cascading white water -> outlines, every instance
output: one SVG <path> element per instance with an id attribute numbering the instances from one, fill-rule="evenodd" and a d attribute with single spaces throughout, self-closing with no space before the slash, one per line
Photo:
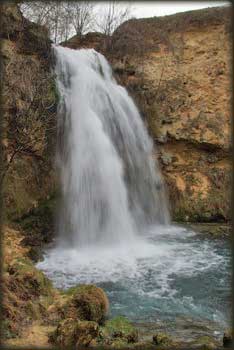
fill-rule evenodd
<path id="1" fill-rule="evenodd" d="M 169 222 L 169 217 L 162 180 L 156 161 L 152 159 L 153 146 L 139 113 L 133 101 L 124 88 L 117 84 L 113 77 L 111 68 L 104 56 L 92 49 L 86 50 L 74 50 L 55 46 L 57 83 L 60 95 L 59 114 L 59 134 L 58 163 L 61 170 L 61 177 L 63 196 L 58 226 L 61 240 L 68 245 L 80 247 L 86 245 L 125 243 L 141 231 L 141 227 L 151 223 L 165 224 Z"/>

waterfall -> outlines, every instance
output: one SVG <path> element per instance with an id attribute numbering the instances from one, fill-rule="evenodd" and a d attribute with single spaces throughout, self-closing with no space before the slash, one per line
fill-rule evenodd
<path id="1" fill-rule="evenodd" d="M 59 213 L 58 226 L 60 240 L 68 246 L 77 247 L 91 245 L 123 243 L 127 244 L 137 235 L 142 234 L 142 228 L 147 225 L 156 224 L 168 224 L 169 218 L 165 193 L 160 171 L 156 161 L 152 158 L 153 144 L 147 132 L 137 108 L 125 88 L 117 84 L 113 76 L 111 68 L 104 56 L 92 49 L 74 50 L 57 46 L 54 48 L 56 56 L 56 67 L 57 85 L 60 97 L 58 112 L 58 135 L 57 162 L 60 174 L 62 189 L 62 199 Z"/>
<path id="2" fill-rule="evenodd" d="M 191 229 L 170 224 L 164 187 L 157 162 L 153 157 L 154 147 L 135 104 L 124 88 L 118 85 L 113 77 L 111 68 L 104 57 L 94 50 L 75 50 L 55 46 L 57 84 L 60 97 L 58 109 L 58 136 L 57 161 L 61 182 L 62 196 L 58 219 L 58 227 L 59 239 L 56 245 L 48 247 L 44 254 L 44 259 L 36 264 L 58 288 L 65 289 L 82 284 L 94 284 L 104 289 L 110 302 L 110 317 L 124 315 L 136 323 L 140 322 L 145 324 L 160 321 L 160 327 L 174 329 L 176 317 L 182 326 L 175 325 L 178 339 L 184 331 L 184 325 L 190 322 L 197 327 L 199 336 L 201 336 L 201 320 L 205 321 L 203 329 L 207 336 L 207 324 L 212 335 L 229 326 L 230 294 L 230 250 L 225 240 L 201 239 Z"/>

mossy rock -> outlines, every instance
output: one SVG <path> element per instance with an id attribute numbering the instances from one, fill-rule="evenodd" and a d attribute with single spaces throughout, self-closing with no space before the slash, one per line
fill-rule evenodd
<path id="1" fill-rule="evenodd" d="M 75 320 L 72 318 L 67 318 L 59 323 L 56 330 L 51 334 L 49 338 L 50 342 L 62 347 L 83 346 L 88 346 L 92 341 L 98 337 L 99 331 L 99 327 L 97 323 L 92 321 L 83 321 Z"/>
<path id="2" fill-rule="evenodd" d="M 42 246 L 52 241 L 54 237 L 55 231 L 54 227 L 55 215 L 56 208 L 57 202 L 57 194 L 53 194 L 50 198 L 39 202 L 37 207 L 33 208 L 27 213 L 22 216 L 13 222 L 19 225 L 25 235 L 21 243 L 25 246 L 29 247 L 28 253 L 28 257 L 35 262 L 39 261 L 42 257 Z"/>
<path id="3" fill-rule="evenodd" d="M 9 275 L 14 277 L 14 282 L 18 284 L 24 294 L 23 298 L 30 299 L 44 295 L 45 296 L 49 296 L 52 292 L 52 284 L 50 280 L 44 275 L 42 271 L 36 269 L 29 259 L 25 258 L 15 258 L 12 262 L 8 267 L 8 271 Z"/>
<path id="4" fill-rule="evenodd" d="M 54 220 L 55 210 L 56 210 L 57 196 L 56 194 L 50 197 L 50 198 L 39 202 L 37 207 L 33 208 L 27 213 L 14 221 L 19 224 L 25 232 L 29 234 L 34 232 L 34 236 L 36 235 L 40 237 L 38 238 L 46 243 L 50 241 L 50 237 L 48 237 L 50 233 L 52 224 Z M 31 240 L 31 245 L 35 245 L 38 243 L 33 241 L 33 237 Z M 29 242 L 30 238 L 26 236 Z"/>
<path id="5" fill-rule="evenodd" d="M 18 332 L 12 328 L 12 322 L 11 324 L 10 320 L 6 319 L 4 320 L 2 320 L 1 329 L 2 338 L 5 339 L 9 339 L 16 338 L 18 336 Z"/>
<path id="6" fill-rule="evenodd" d="M 48 314 L 47 310 L 49 305 L 53 302 L 55 292 L 50 281 L 45 276 L 41 271 L 37 270 L 28 258 L 22 257 L 13 259 L 10 263 L 6 265 L 6 271 L 4 275 L 3 302 L 3 308 L 2 313 L 5 320 L 3 332 L 3 338 L 11 338 L 20 336 L 24 326 L 35 320 L 48 320 Z"/>
<path id="7" fill-rule="evenodd" d="M 155 334 L 153 337 L 153 343 L 156 345 L 164 345 L 162 346 L 170 345 L 172 341 L 171 340 L 168 336 L 167 334 L 159 332 L 160 333 Z"/>
<path id="8" fill-rule="evenodd" d="M 63 309 L 65 316 L 70 318 L 90 321 L 94 321 L 99 323 L 103 322 L 107 314 L 109 307 L 109 302 L 107 297 L 104 291 L 100 288 L 93 285 L 79 285 L 81 286 L 71 288 L 64 293 L 69 297 L 68 302 L 64 305 Z"/>
<path id="9" fill-rule="evenodd" d="M 46 316 L 46 308 L 39 302 L 35 303 L 35 301 L 30 300 L 26 302 L 25 308 L 26 312 L 30 319 L 37 320 L 41 320 L 42 316 Z"/>
<path id="10" fill-rule="evenodd" d="M 138 333 L 134 326 L 132 324 L 127 318 L 122 316 L 118 316 L 106 322 L 104 327 L 101 328 L 100 338 L 100 342 L 106 343 L 110 343 L 113 346 L 120 347 L 124 344 L 131 343 L 136 343 L 138 340 Z"/>
<path id="11" fill-rule="evenodd" d="M 20 31 L 21 32 L 23 28 L 23 26 L 22 15 L 17 5 L 14 3 L 7 2 L 2 4 L 1 13 L 2 11 L 2 20 L 1 18 L 2 23 L 1 36 L 2 37 L 9 40 L 14 40 L 18 39 Z"/>

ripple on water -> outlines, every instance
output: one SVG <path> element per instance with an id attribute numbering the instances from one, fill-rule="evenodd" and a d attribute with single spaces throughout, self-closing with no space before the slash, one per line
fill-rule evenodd
<path id="1" fill-rule="evenodd" d="M 177 226 L 159 227 L 152 227 L 145 233 L 143 238 L 138 237 L 130 247 L 120 245 L 113 247 L 98 248 L 92 247 L 83 250 L 55 248 L 47 251 L 43 261 L 38 263 L 38 267 L 43 270 L 54 283 L 56 287 L 67 288 L 80 283 L 94 283 L 102 287 L 106 292 L 110 300 L 112 315 L 125 315 L 134 321 L 142 322 L 149 321 L 155 322 L 159 319 L 171 322 L 179 317 L 190 317 L 199 322 L 203 320 L 217 323 L 222 328 L 226 327 L 229 319 L 228 311 L 230 307 L 230 279 L 231 263 L 230 258 L 231 254 L 230 247 L 223 241 L 214 241 L 206 239 L 200 239 L 196 233 Z M 212 332 L 217 331 L 217 326 Z"/>

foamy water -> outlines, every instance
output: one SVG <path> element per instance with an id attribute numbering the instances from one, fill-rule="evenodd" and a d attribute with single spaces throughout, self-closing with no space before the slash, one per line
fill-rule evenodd
<path id="1" fill-rule="evenodd" d="M 43 270 L 58 288 L 67 288 L 79 284 L 93 283 L 102 287 L 109 296 L 111 307 L 111 315 L 124 315 L 133 320 L 144 322 L 162 320 L 172 320 L 176 318 L 185 316 L 200 320 L 209 320 L 217 323 L 217 331 L 227 326 L 230 298 L 230 250 L 226 242 L 210 240 L 179 226 L 153 226 L 145 233 L 144 237 L 139 236 L 131 246 L 119 245 L 98 249 L 94 247 L 85 249 L 52 249 L 46 253 L 45 260 L 39 263 L 38 267 Z"/>

